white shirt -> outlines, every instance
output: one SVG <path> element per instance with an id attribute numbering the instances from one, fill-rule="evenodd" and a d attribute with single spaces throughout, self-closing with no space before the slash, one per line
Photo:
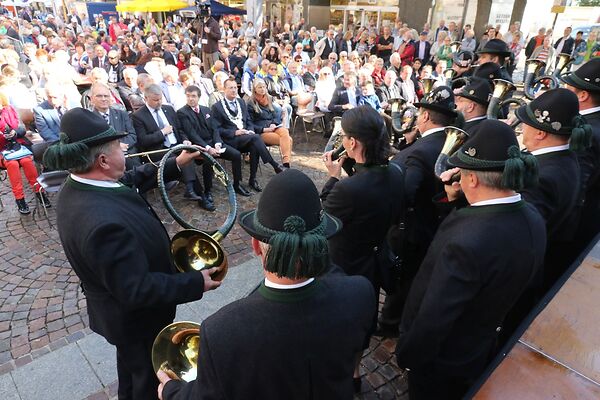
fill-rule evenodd
<path id="1" fill-rule="evenodd" d="M 71 179 L 72 179 L 80 183 L 98 187 L 111 188 L 117 188 L 122 186 L 122 184 L 115 182 L 99 180 L 83 178 L 74 174 L 70 174 Z"/>
<path id="2" fill-rule="evenodd" d="M 596 106 L 598 107 L 595 107 L 583 110 L 580 110 L 580 114 L 582 115 L 586 115 L 591 114 L 596 112 L 600 112 L 600 106 Z"/>
<path id="3" fill-rule="evenodd" d="M 426 132 L 421 133 L 421 137 L 423 138 L 431 134 L 440 131 L 442 131 L 446 128 L 444 127 L 438 127 L 436 128 L 432 128 L 428 130 L 424 131 Z"/>
<path id="4" fill-rule="evenodd" d="M 559 39 L 559 42 L 556 48 L 556 57 L 558 57 L 562 52 L 565 42 L 568 38 L 569 37 L 563 37 Z"/>
<path id="5" fill-rule="evenodd" d="M 471 204 L 471 206 L 481 206 L 497 204 L 509 204 L 519 202 L 521 199 L 521 195 L 517 193 L 518 194 L 512 195 L 514 196 L 503 197 L 492 199 L 481 201 Z"/>
<path id="6" fill-rule="evenodd" d="M 294 289 L 306 286 L 314 281 L 314 278 L 311 278 L 303 282 L 297 284 L 287 285 L 278 284 L 270 281 L 266 277 L 264 282 L 266 287 L 268 287 L 276 289 Z"/>
<path id="7" fill-rule="evenodd" d="M 486 119 L 488 117 L 484 116 L 478 116 L 480 117 L 476 117 L 466 120 L 465 123 L 474 121 Z"/>
<path id="8" fill-rule="evenodd" d="M 160 128 L 160 124 L 158 118 L 160 118 L 162 122 L 163 126 L 170 125 L 161 107 L 157 110 L 156 110 L 147 105 L 146 105 L 156 123 Z M 164 143 L 165 147 L 170 147 L 178 142 L 177 141 L 174 133 L 170 133 L 170 134 L 165 136 Z"/>
<path id="9" fill-rule="evenodd" d="M 561 151 L 570 149 L 569 148 L 569 144 L 565 144 L 565 145 L 554 146 L 542 148 L 535 150 L 531 151 L 531 154 L 535 156 L 549 153 Z"/>

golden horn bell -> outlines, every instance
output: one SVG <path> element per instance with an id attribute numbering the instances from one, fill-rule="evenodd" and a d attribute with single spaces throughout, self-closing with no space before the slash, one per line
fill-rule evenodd
<path id="1" fill-rule="evenodd" d="M 450 44 L 450 48 L 452 53 L 456 53 L 456 52 L 460 51 L 461 45 L 462 43 L 459 41 L 455 41 Z"/>
<path id="2" fill-rule="evenodd" d="M 534 59 L 530 59 L 526 61 L 525 68 L 525 73 L 528 74 L 530 73 L 534 75 L 532 76 L 537 76 L 544 67 L 545 69 L 546 63 L 540 60 Z"/>
<path id="3" fill-rule="evenodd" d="M 463 130 L 459 128 L 451 126 L 445 127 L 446 139 L 440 153 L 450 156 L 456 152 L 464 142 L 469 135 Z"/>
<path id="4" fill-rule="evenodd" d="M 223 249 L 219 242 L 224 236 L 218 232 L 211 235 L 202 231 L 191 229 L 185 229 L 175 234 L 171 243 L 171 250 L 173 257 L 174 264 L 180 272 L 200 271 L 206 269 L 218 267 L 218 271 L 211 275 L 211 279 L 217 281 L 222 281 L 226 275 L 228 270 L 228 263 L 227 258 Z"/>
<path id="5" fill-rule="evenodd" d="M 493 97 L 501 100 L 505 98 L 508 93 L 516 89 L 515 85 L 510 82 L 506 80 L 500 79 L 494 79 L 493 82 L 494 86 L 492 96 Z"/>
<path id="6" fill-rule="evenodd" d="M 156 337 L 153 343 L 152 350 L 152 362 L 155 373 L 161 370 L 170 375 L 174 374 L 178 378 L 184 381 L 189 382 L 197 378 L 197 366 L 199 354 L 200 325 L 193 322 L 185 321 L 172 323 L 163 329 Z"/>
<path id="7" fill-rule="evenodd" d="M 430 93 L 434 85 L 437 80 L 434 78 L 424 78 L 422 79 L 423 91 L 423 95 L 425 96 Z"/>
<path id="8" fill-rule="evenodd" d="M 566 53 L 560 53 L 558 59 L 559 57 L 555 70 L 555 75 L 560 75 L 563 71 L 570 64 L 573 59 L 570 54 Z"/>

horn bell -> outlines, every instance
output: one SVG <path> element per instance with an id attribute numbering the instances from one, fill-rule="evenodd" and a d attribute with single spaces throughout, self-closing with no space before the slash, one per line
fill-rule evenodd
<path id="1" fill-rule="evenodd" d="M 196 323 L 187 321 L 173 323 L 163 328 L 154 340 L 151 352 L 152 363 L 155 372 L 161 370 L 170 375 L 174 374 L 178 378 L 187 382 L 193 381 L 197 376 L 197 366 L 199 354 L 200 332 L 200 325 Z"/>
<path id="2" fill-rule="evenodd" d="M 224 250 L 219 241 L 222 237 L 218 232 L 212 235 L 202 231 L 191 229 L 184 229 L 173 236 L 171 244 L 171 250 L 176 268 L 181 272 L 200 271 L 216 267 L 220 269 L 211 275 L 211 279 L 215 281 L 222 281 L 226 275 L 228 270 L 228 261 Z"/>

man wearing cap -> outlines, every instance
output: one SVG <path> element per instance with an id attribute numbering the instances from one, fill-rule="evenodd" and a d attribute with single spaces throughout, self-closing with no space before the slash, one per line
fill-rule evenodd
<path id="1" fill-rule="evenodd" d="M 412 281 L 421 263 L 438 226 L 438 213 L 432 201 L 433 197 L 442 190 L 441 182 L 434 173 L 435 164 L 446 138 L 445 127 L 454 124 L 458 115 L 455 109 L 454 95 L 448 86 L 439 86 L 431 91 L 420 103 L 414 103 L 419 110 L 415 126 L 422 136 L 408 147 L 400 151 L 391 161 L 405 169 L 405 181 L 404 200 L 407 211 L 405 216 L 406 236 L 403 243 L 393 246 L 402 248 L 403 265 L 396 294 L 387 296 L 379 322 L 381 329 L 375 334 L 395 337 L 406 297 Z"/>
<path id="2" fill-rule="evenodd" d="M 558 88 L 544 93 L 529 103 L 517 109 L 516 116 L 523 124 L 523 144 L 536 158 L 539 170 L 539 184 L 534 188 L 521 191 L 524 199 L 536 207 L 546 222 L 548 245 L 544 270 L 544 281 L 543 288 L 548 289 L 568 266 L 561 248 L 573 241 L 580 208 L 577 203 L 581 196 L 580 170 L 575 152 L 587 148 L 591 139 L 591 128 L 579 114 L 579 107 L 577 97 L 573 92 L 563 88 Z"/>
<path id="3" fill-rule="evenodd" d="M 151 363 L 151 348 L 155 335 L 175 318 L 175 305 L 200 299 L 204 291 L 216 288 L 220 284 L 211 280 L 209 275 L 217 269 L 199 272 L 177 273 L 171 258 L 169 237 L 160 220 L 136 190 L 123 185 L 120 181 L 133 183 L 141 193 L 156 185 L 157 168 L 150 164 L 126 173 L 124 156 L 119 141 L 127 133 L 118 133 L 105 122 L 103 118 L 85 109 L 77 108 L 65 113 L 61 121 L 61 140 L 47 150 L 44 156 L 44 164 L 55 169 L 67 169 L 71 172 L 60 193 L 57 205 L 57 227 L 65 253 L 71 265 L 79 277 L 86 300 L 91 329 L 117 347 L 117 370 L 119 382 L 118 398 L 142 400 L 155 398 L 157 381 Z M 183 151 L 179 156 L 168 161 L 165 167 L 165 176 L 173 178 L 178 174 L 178 169 L 200 155 Z"/>
<path id="4" fill-rule="evenodd" d="M 461 112 L 465 118 L 465 122 L 462 129 L 468 132 L 472 136 L 475 127 L 482 121 L 486 119 L 487 110 L 492 93 L 492 88 L 486 80 L 477 78 L 473 78 L 466 86 L 464 86 L 455 93 L 457 111 Z"/>
<path id="5" fill-rule="evenodd" d="M 591 60 L 584 64 L 576 71 L 561 77 L 562 81 L 566 83 L 566 88 L 572 91 L 577 95 L 580 113 L 592 127 L 592 142 L 590 147 L 584 151 L 577 152 L 578 159 L 582 176 L 581 182 L 585 198 L 576 240 L 580 245 L 577 252 L 578 253 L 589 244 L 590 240 L 600 231 L 600 59 L 596 58 Z"/>
<path id="6" fill-rule="evenodd" d="M 459 168 L 461 188 L 470 206 L 452 212 L 441 224 L 414 281 L 404 309 L 396 351 L 398 366 L 408 369 L 409 399 L 461 399 L 473 381 L 481 374 L 493 355 L 497 338 L 507 313 L 541 266 L 546 242 L 544 221 L 534 207 L 524 202 L 516 191 L 535 180 L 535 162 L 529 154 L 520 152 L 514 131 L 507 125 L 495 120 L 486 120 L 477 127 L 478 133 L 450 158 L 450 164 Z"/>
<path id="7" fill-rule="evenodd" d="M 262 261 L 265 278 L 257 290 L 247 297 L 230 304 L 205 320 L 201 326 L 197 379 L 189 383 L 171 379 L 161 371 L 159 393 L 163 400 L 204 399 L 259 399 L 264 400 L 351 399 L 353 395 L 352 376 L 356 355 L 360 350 L 375 309 L 375 294 L 370 284 L 364 277 L 335 274 L 322 275 L 330 268 L 327 239 L 341 230 L 341 221 L 323 211 L 316 187 L 309 177 L 297 170 L 289 169 L 271 179 L 264 189 L 256 210 L 247 211 L 241 214 L 239 224 L 252 238 L 252 248 Z"/>
<path id="8" fill-rule="evenodd" d="M 512 82 L 512 78 L 505 68 L 506 59 L 510 57 L 512 54 L 505 41 L 498 39 L 491 39 L 480 49 L 476 53 L 478 56 L 478 64 L 481 65 L 490 62 L 497 64 L 501 69 L 501 78 Z"/>
<path id="9" fill-rule="evenodd" d="M 452 68 L 456 73 L 455 78 L 454 76 L 453 80 L 454 81 L 461 82 L 456 80 L 459 78 L 466 78 L 472 76 L 472 71 L 471 66 L 475 58 L 473 52 L 466 50 L 461 50 L 453 55 L 452 58 L 453 61 Z M 454 82 L 453 83 L 453 88 L 456 88 Z"/>

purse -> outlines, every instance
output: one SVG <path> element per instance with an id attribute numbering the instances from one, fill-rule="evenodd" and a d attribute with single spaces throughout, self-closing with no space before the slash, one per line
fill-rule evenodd
<path id="1" fill-rule="evenodd" d="M 18 148 L 14 147 L 13 148 L 9 150 L 5 150 L 1 153 L 4 159 L 8 161 L 17 160 L 30 156 L 32 156 L 32 152 L 26 147 L 21 145 L 20 144 Z"/>

